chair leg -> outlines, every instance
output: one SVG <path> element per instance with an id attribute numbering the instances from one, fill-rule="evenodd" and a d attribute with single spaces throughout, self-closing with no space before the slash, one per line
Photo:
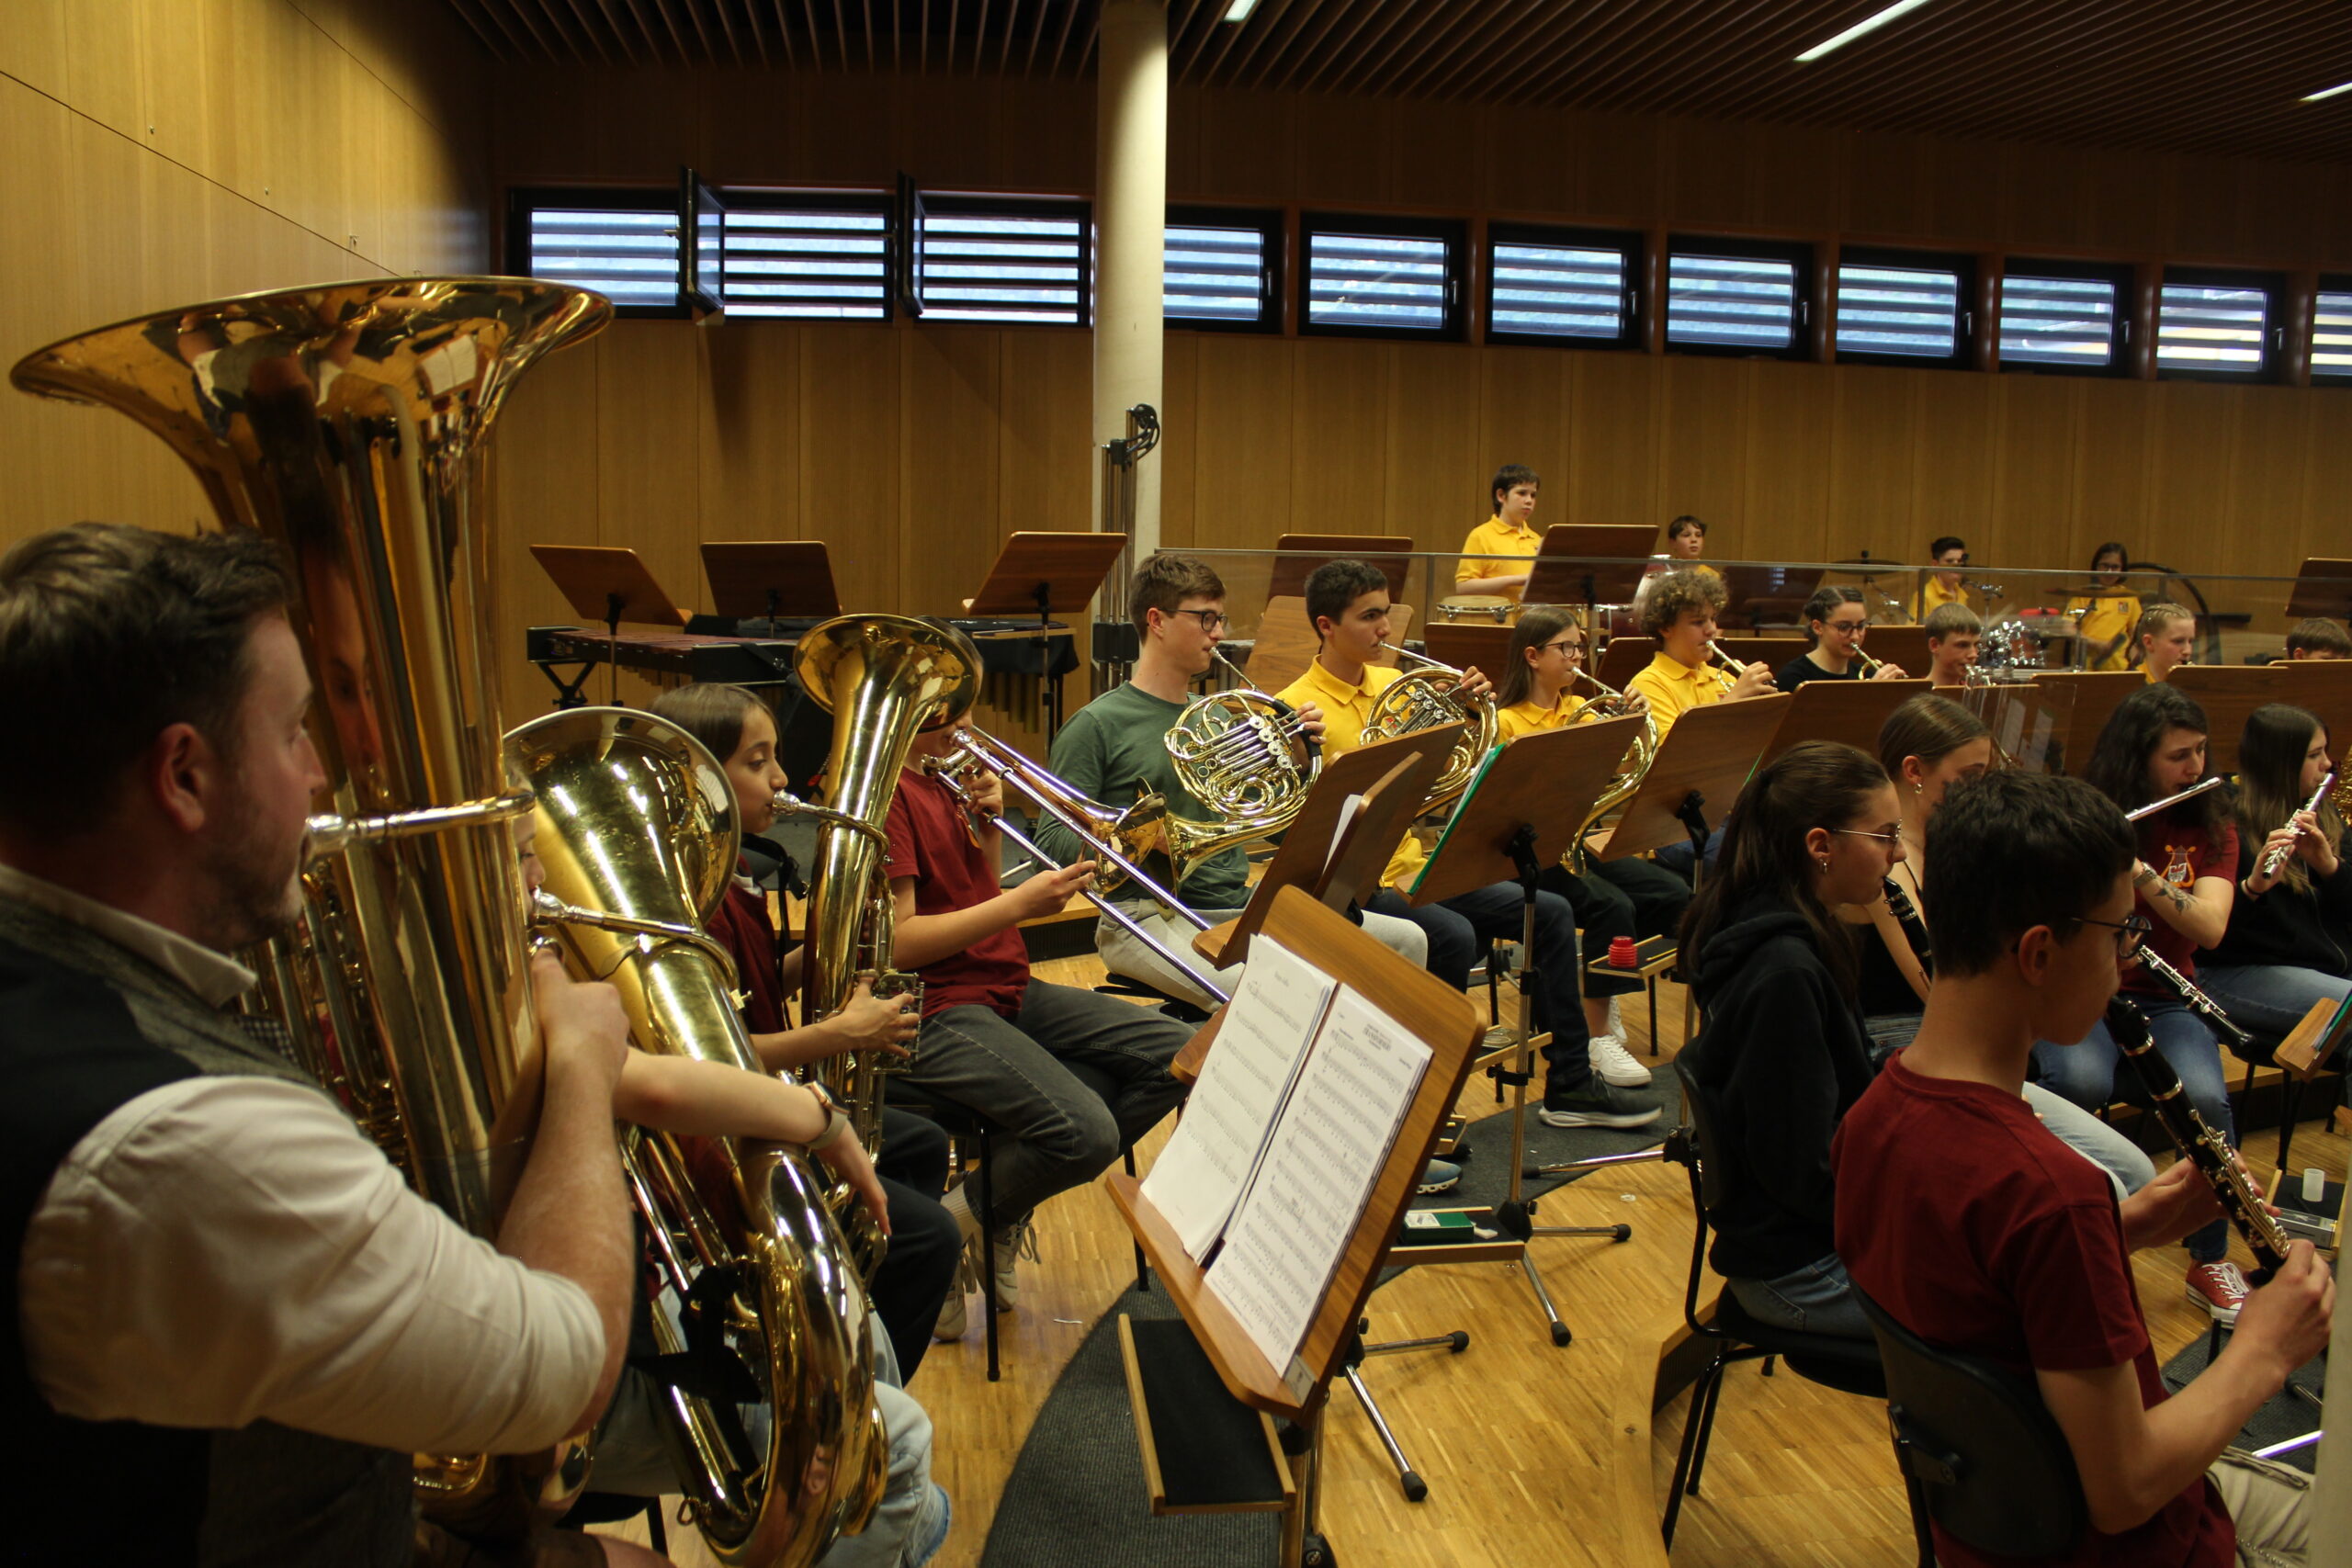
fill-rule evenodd
<path id="1" fill-rule="evenodd" d="M 662 1509 L 662 1498 L 648 1498 L 645 1512 L 650 1548 L 658 1555 L 667 1556 L 666 1529 Z"/>
<path id="2" fill-rule="evenodd" d="M 1905 1467 L 1903 1471 L 1907 1500 L 1918 1554 L 1917 1568 L 1937 1568 L 1937 1564 L 1928 1504 L 1924 1486 Z M 1898 1465 L 1902 1461 L 1898 1453 Z"/>
<path id="3" fill-rule="evenodd" d="M 992 1190 L 992 1163 L 989 1133 L 983 1122 L 979 1133 L 980 1162 L 976 1177 L 979 1183 L 982 1250 L 981 1292 L 983 1296 L 984 1324 L 988 1382 L 1000 1381 L 1000 1346 L 996 1288 L 995 1250 L 997 1225 Z"/>
<path id="4" fill-rule="evenodd" d="M 2282 1089 L 2278 1147 L 2276 1167 L 2282 1174 L 2289 1169 L 2289 1154 L 2299 1112 L 2302 1082 L 2290 1073 L 2283 1080 Z"/>
<path id="5" fill-rule="evenodd" d="M 1702 1473 L 1724 1378 L 1724 1371 L 1719 1370 L 1710 1387 L 1706 1407 L 1701 1421 L 1697 1448 L 1694 1452 L 1687 1484 L 1689 1495 L 1695 1496 L 1699 1495 Z"/>
<path id="6" fill-rule="evenodd" d="M 1151 1284 L 1148 1260 L 1140 1244 L 1137 1240 L 1133 1245 L 1136 1270 L 1136 1288 L 1138 1293 L 1148 1292 Z M 1137 1170 L 1134 1151 L 1131 1145 L 1123 1151 L 1125 1173 L 1131 1179 L 1136 1176 Z"/>
<path id="7" fill-rule="evenodd" d="M 1661 1526 L 1664 1545 L 1670 1550 L 1699 1439 L 1702 1417 L 1713 1383 L 1722 1373 L 1723 1357 L 1720 1349 L 1692 1385 L 1685 1428 Z"/>

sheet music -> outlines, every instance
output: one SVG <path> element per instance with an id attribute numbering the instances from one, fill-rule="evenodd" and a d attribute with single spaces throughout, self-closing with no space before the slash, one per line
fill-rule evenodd
<path id="1" fill-rule="evenodd" d="M 1431 1058 L 1430 1048 L 1354 991 L 1340 987 L 1329 1004 L 1321 1032 L 1275 1126 L 1258 1172 L 1244 1193 L 1204 1284 L 1230 1308 L 1272 1366 L 1286 1369 L 1298 1349 L 1358 1221 Z"/>
<path id="2" fill-rule="evenodd" d="M 1227 1225 L 1256 1165 L 1309 1044 L 1323 1021 L 1337 984 L 1278 943 L 1261 935 L 1253 944 L 1247 966 L 1175 1131 L 1141 1186 L 1142 1192 L 1176 1229 L 1190 1256 L 1203 1259 Z"/>
<path id="3" fill-rule="evenodd" d="M 1346 839 L 1348 829 L 1363 809 L 1366 796 L 1363 793 L 1347 796 L 1340 808 L 1330 843 L 1327 849 L 1325 866 L 1327 870 Z"/>

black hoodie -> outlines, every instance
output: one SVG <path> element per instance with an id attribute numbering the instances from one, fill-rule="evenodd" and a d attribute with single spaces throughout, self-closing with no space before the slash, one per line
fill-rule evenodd
<path id="1" fill-rule="evenodd" d="M 2305 865 L 2308 887 L 2301 894 L 2282 883 L 2257 898 L 2248 898 L 2242 889 L 2265 845 L 2263 838 L 2242 830 L 2239 836 L 2238 878 L 2240 883 L 2223 939 L 2199 961 L 2224 967 L 2275 965 L 2302 967 L 2338 976 L 2352 975 L 2352 953 L 2347 953 L 2347 930 L 2352 928 L 2352 858 L 2341 859 L 2336 874 L 2323 881 Z"/>
<path id="2" fill-rule="evenodd" d="M 1835 1252 L 1830 1144 L 1839 1121 L 1871 1081 L 1868 1043 L 1857 1016 L 1817 948 L 1812 928 L 1783 897 L 1749 898 L 1707 942 L 1694 969 L 1693 985 L 1706 1021 L 1680 1057 L 1718 1107 L 1715 1159 L 1725 1199 L 1708 1219 L 1717 1231 L 1709 1260 L 1725 1277 L 1769 1280 L 1792 1272 Z"/>

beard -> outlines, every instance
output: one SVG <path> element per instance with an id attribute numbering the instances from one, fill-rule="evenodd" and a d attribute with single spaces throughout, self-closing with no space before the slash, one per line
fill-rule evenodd
<path id="1" fill-rule="evenodd" d="M 230 953 L 281 934 L 298 921 L 302 910 L 303 834 L 299 829 L 290 836 L 266 820 L 252 796 L 237 791 L 231 797 L 240 802 L 237 814 L 209 840 L 200 860 L 212 891 L 203 911 L 204 942 L 217 951 Z"/>

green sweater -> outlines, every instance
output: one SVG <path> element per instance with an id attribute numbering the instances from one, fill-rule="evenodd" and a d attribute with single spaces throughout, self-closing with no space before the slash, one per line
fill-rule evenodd
<path id="1" fill-rule="evenodd" d="M 1124 807 L 1147 792 L 1164 795 L 1170 814 L 1200 821 L 1209 815 L 1181 784 L 1163 741 L 1185 705 L 1159 698 L 1131 683 L 1116 687 L 1090 703 L 1065 724 L 1048 753 L 1050 769 L 1080 793 L 1112 807 Z M 1238 846 L 1209 858 L 1177 891 L 1186 905 L 1197 910 L 1238 909 L 1247 903 L 1248 860 Z M 1085 855 L 1084 847 L 1074 835 L 1048 816 L 1039 822 L 1038 842 L 1065 864 Z M 1145 869 L 1166 886 L 1171 875 L 1164 856 L 1153 855 Z"/>

